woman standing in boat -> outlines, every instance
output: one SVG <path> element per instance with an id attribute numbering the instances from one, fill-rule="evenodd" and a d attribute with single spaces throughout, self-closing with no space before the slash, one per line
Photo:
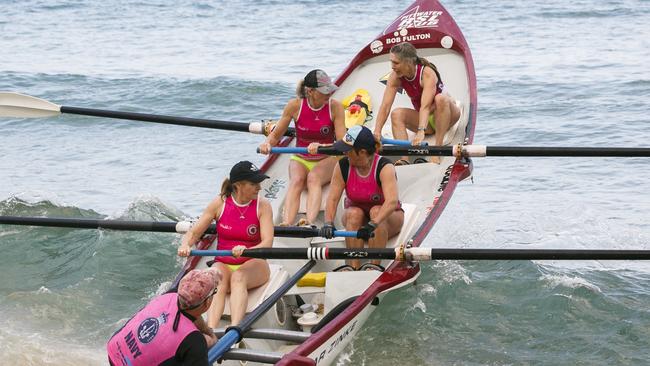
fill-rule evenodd
<path id="1" fill-rule="evenodd" d="M 418 57 L 416 48 L 408 42 L 403 42 L 392 47 L 390 53 L 390 59 L 392 71 L 389 76 L 375 125 L 374 134 L 380 139 L 381 131 L 386 121 L 398 90 L 403 89 L 411 99 L 413 108 L 397 108 L 391 114 L 391 124 L 394 139 L 408 139 L 407 129 L 417 133 L 411 143 L 415 146 L 419 146 L 426 135 L 435 134 L 435 146 L 442 146 L 444 137 L 451 126 L 459 120 L 461 111 L 454 101 L 445 91 L 444 85 L 436 66 L 424 58 Z M 408 157 L 403 157 L 397 161 L 396 165 L 408 164 Z M 432 157 L 432 162 L 439 163 L 439 157 Z"/>
<path id="2" fill-rule="evenodd" d="M 273 146 L 277 145 L 293 119 L 296 129 L 296 147 L 307 147 L 309 154 L 297 154 L 292 156 L 289 165 L 290 184 L 286 196 L 281 226 L 293 225 L 299 209 L 301 194 L 306 185 L 308 191 L 306 218 L 299 221 L 298 226 L 312 225 L 320 210 L 322 191 L 322 186 L 329 182 L 332 172 L 337 161 L 336 157 L 330 157 L 317 153 L 318 147 L 330 145 L 337 139 L 342 138 L 345 133 L 345 119 L 344 108 L 340 102 L 331 98 L 332 93 L 338 88 L 323 70 L 316 69 L 309 72 L 299 83 L 296 90 L 297 98 L 290 100 L 284 108 L 283 113 L 276 126 L 259 148 L 261 153 L 268 154 Z"/>
<path id="3" fill-rule="evenodd" d="M 347 156 L 339 161 L 333 173 L 325 211 L 325 224 L 321 231 L 324 237 L 331 238 L 335 229 L 333 223 L 337 207 L 344 189 L 346 193 L 345 208 L 343 220 L 346 229 L 351 231 L 358 230 L 359 239 L 351 238 L 346 238 L 346 247 L 351 248 L 363 248 L 365 240 L 370 248 L 384 248 L 388 240 L 400 232 L 404 219 L 404 215 L 398 196 L 398 190 L 397 179 L 394 166 L 389 159 L 382 157 L 375 152 L 380 148 L 372 133 L 368 128 L 361 126 L 353 126 L 347 132 L 343 139 L 336 142 L 333 147 Z M 355 269 L 360 269 L 360 261 L 356 259 L 345 262 Z M 371 262 L 377 267 L 381 261 L 375 260 Z"/>
<path id="4" fill-rule="evenodd" d="M 232 250 L 234 257 L 216 257 L 213 265 L 222 273 L 223 279 L 208 314 L 208 326 L 213 328 L 217 326 L 224 310 L 226 294 L 230 293 L 231 325 L 237 325 L 244 317 L 248 303 L 248 290 L 263 285 L 268 281 L 270 273 L 268 263 L 262 259 L 240 258 L 243 249 L 262 248 L 271 248 L 274 236 L 271 204 L 258 195 L 261 188 L 260 183 L 269 177 L 263 173 L 249 161 L 240 161 L 231 168 L 229 178 L 223 181 L 220 195 L 211 202 L 193 227 L 186 233 L 178 250 L 178 256 L 188 256 L 191 248 L 202 236 L 214 219 L 217 223 L 217 250 Z"/>

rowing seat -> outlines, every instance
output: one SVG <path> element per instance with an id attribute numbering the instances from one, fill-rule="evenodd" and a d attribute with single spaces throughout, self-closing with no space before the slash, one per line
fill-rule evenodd
<path id="1" fill-rule="evenodd" d="M 279 287 L 284 283 L 285 283 L 289 275 L 282 265 L 272 264 L 269 263 L 270 273 L 269 281 L 265 284 L 257 288 L 248 291 L 248 300 L 247 313 L 253 310 L 263 302 L 267 298 Z M 223 315 L 230 315 L 229 296 L 226 297 L 224 311 Z"/>

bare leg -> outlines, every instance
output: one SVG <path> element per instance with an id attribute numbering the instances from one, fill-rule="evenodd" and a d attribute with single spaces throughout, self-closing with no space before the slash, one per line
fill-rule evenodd
<path id="1" fill-rule="evenodd" d="M 418 117 L 418 113 L 414 109 L 400 108 L 396 108 L 391 114 L 391 126 L 394 139 L 404 140 L 408 140 L 407 128 L 411 130 L 417 130 Z M 408 156 L 402 156 L 401 159 L 408 161 Z"/>
<path id="2" fill-rule="evenodd" d="M 215 262 L 213 265 L 222 273 L 222 279 L 219 284 L 217 292 L 214 296 L 211 306 L 208 312 L 208 326 L 215 329 L 218 325 L 224 310 L 226 296 L 230 290 L 230 279 L 232 272 L 226 265 L 220 262 Z"/>
<path id="3" fill-rule="evenodd" d="M 300 163 L 292 159 L 289 164 L 289 169 L 290 183 L 284 203 L 283 219 L 283 223 L 289 225 L 293 225 L 300 205 L 300 196 L 305 185 L 307 174 L 307 169 Z"/>
<path id="4" fill-rule="evenodd" d="M 369 240 L 368 248 L 385 248 L 388 240 L 400 232 L 404 219 L 404 212 L 400 210 L 396 210 L 375 229 L 375 236 Z M 375 206 L 371 209 L 370 214 L 371 220 L 376 217 L 380 210 L 381 206 Z M 380 264 L 381 260 L 372 260 L 371 263 L 376 264 Z"/>
<path id="5" fill-rule="evenodd" d="M 245 263 L 234 272 L 232 274 L 230 282 L 231 290 L 230 301 L 231 321 L 231 325 L 235 326 L 239 324 L 245 315 L 248 303 L 248 290 L 254 288 L 258 287 L 264 284 L 269 280 L 270 272 L 268 264 L 265 260 L 259 259 L 251 259 Z"/>
<path id="6" fill-rule="evenodd" d="M 363 210 L 357 207 L 350 207 L 345 210 L 343 222 L 347 231 L 355 231 L 359 229 L 364 225 L 367 220 L 365 214 Z M 360 239 L 345 237 L 346 247 L 352 249 L 360 249 L 364 247 L 364 243 L 362 239 Z M 346 264 L 350 265 L 356 269 L 360 267 L 360 259 L 354 259 L 352 260 L 346 260 Z"/>
<path id="7" fill-rule="evenodd" d="M 307 176 L 307 188 L 308 192 L 307 209 L 307 221 L 312 225 L 315 221 L 321 208 L 322 192 L 322 186 L 330 182 L 333 170 L 337 162 L 336 157 L 329 157 L 324 159 L 317 164 Z"/>
<path id="8" fill-rule="evenodd" d="M 445 135 L 451 126 L 457 122 L 460 117 L 460 110 L 449 95 L 445 94 L 437 94 L 434 99 L 435 108 L 434 113 L 436 129 L 435 132 L 435 142 L 436 146 L 442 146 Z"/>

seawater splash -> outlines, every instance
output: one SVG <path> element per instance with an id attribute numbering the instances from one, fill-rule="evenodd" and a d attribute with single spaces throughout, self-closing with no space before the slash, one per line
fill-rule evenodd
<path id="1" fill-rule="evenodd" d="M 4 273 L 0 280 L 0 311 L 4 315 L 0 323 L 0 343 L 11 345 L 11 349 L 0 346 L 5 360 L 13 360 L 15 364 L 71 364 L 103 364 L 105 359 L 102 345 L 112 332 L 118 328 L 126 318 L 153 297 L 167 290 L 180 266 L 175 254 L 178 234 L 20 226 L 0 226 L 0 236 L 4 250 L 0 263 Z M 55 204 L 50 201 L 31 202 L 13 197 L 0 203 L 0 213 L 4 215 L 58 217 L 101 218 L 105 216 L 92 210 Z M 179 210 L 164 204 L 155 197 L 141 197 L 114 219 L 168 221 L 185 215 Z M 136 300 L 125 303 L 115 302 L 120 298 L 131 298 Z M 75 344 L 67 348 L 64 344 Z"/>

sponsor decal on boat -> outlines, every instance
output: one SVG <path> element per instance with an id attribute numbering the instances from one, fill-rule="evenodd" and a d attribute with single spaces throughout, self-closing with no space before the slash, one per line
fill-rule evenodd
<path id="1" fill-rule="evenodd" d="M 434 28 L 438 26 L 439 19 L 438 18 L 442 13 L 442 11 L 436 11 L 432 10 L 426 11 L 419 11 L 419 5 L 411 10 L 413 11 L 408 12 L 399 18 L 400 23 L 396 29 L 411 28 Z"/>
<path id="2" fill-rule="evenodd" d="M 370 44 L 370 48 L 373 54 L 377 54 L 382 52 L 383 48 L 383 44 L 381 40 L 375 40 Z"/>
<path id="3" fill-rule="evenodd" d="M 352 334 L 357 323 L 357 319 L 343 331 L 335 338 L 331 342 L 326 349 L 322 351 L 320 355 L 316 358 L 314 360 L 317 364 L 323 360 L 339 346 L 348 336 Z"/>
<path id="4" fill-rule="evenodd" d="M 264 197 L 268 199 L 273 200 L 277 199 L 277 196 L 280 190 L 286 186 L 286 182 L 284 180 L 276 179 L 271 183 L 269 187 L 264 189 L 265 192 Z"/>
<path id="5" fill-rule="evenodd" d="M 442 11 L 432 10 L 420 11 L 420 7 L 419 5 L 411 9 L 406 11 L 392 23 L 386 27 L 383 33 L 385 34 L 395 23 L 399 22 L 399 26 L 395 27 L 399 30 L 405 28 L 434 28 L 438 27 L 439 19 L 443 12 Z"/>
<path id="6" fill-rule="evenodd" d="M 431 39 L 432 35 L 429 33 L 424 33 L 408 35 L 408 29 L 404 28 L 403 29 L 393 32 L 393 37 L 385 39 L 385 45 L 397 44 L 403 42 L 412 42 L 420 40 Z M 380 40 L 375 40 L 370 44 L 370 48 L 373 54 L 378 54 L 382 52 L 384 48 L 384 43 Z"/>
<path id="7" fill-rule="evenodd" d="M 445 188 L 449 181 L 450 176 L 453 169 L 453 165 L 450 165 L 446 170 L 442 180 L 438 189 L 438 192 L 442 192 Z"/>
<path id="8" fill-rule="evenodd" d="M 397 44 L 403 42 L 412 42 L 427 39 L 431 39 L 432 35 L 429 33 L 425 33 L 410 35 L 408 34 L 408 30 L 405 28 L 399 31 L 395 31 L 392 38 L 386 38 L 386 44 Z"/>

